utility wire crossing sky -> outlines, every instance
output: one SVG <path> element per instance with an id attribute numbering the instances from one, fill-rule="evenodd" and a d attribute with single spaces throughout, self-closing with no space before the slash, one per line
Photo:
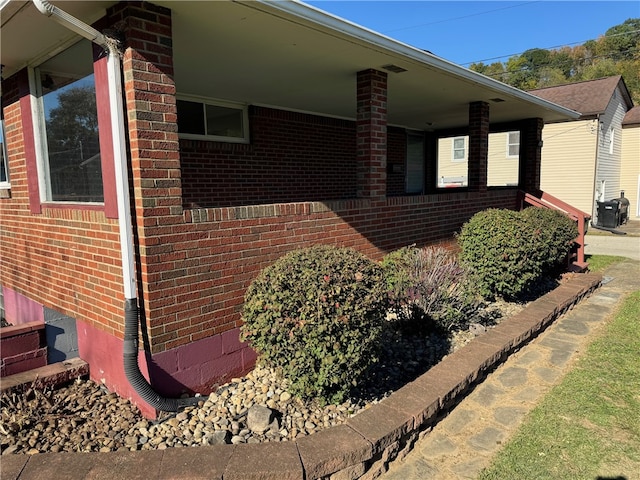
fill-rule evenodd
<path id="1" fill-rule="evenodd" d="M 640 4 L 637 0 L 629 1 L 540 1 L 405 1 L 388 0 L 374 1 L 356 1 L 313 0 L 307 3 L 332 14 L 418 48 L 427 50 L 447 60 L 466 66 L 474 62 L 492 63 L 498 61 L 505 62 L 508 58 L 533 48 L 555 49 L 564 46 L 575 46 L 603 35 L 610 28 L 630 18 L 640 18 Z"/>

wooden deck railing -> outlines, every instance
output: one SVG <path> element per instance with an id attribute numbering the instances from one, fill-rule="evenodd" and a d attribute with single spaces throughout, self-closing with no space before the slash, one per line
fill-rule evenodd
<path id="1" fill-rule="evenodd" d="M 575 240 L 576 251 L 574 253 L 574 258 L 569 259 L 574 270 L 583 271 L 588 267 L 588 263 L 585 258 L 585 236 L 591 215 L 580 210 L 553 196 L 545 192 L 541 191 L 525 192 L 520 190 L 520 209 L 524 208 L 526 204 L 538 207 L 549 208 L 555 209 L 563 212 L 572 219 L 577 222 L 578 232 L 578 236 Z"/>

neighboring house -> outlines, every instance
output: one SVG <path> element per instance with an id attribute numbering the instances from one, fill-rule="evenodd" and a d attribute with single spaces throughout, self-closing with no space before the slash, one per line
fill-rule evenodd
<path id="1" fill-rule="evenodd" d="M 588 213 L 597 218 L 597 201 L 607 201 L 620 197 L 622 190 L 630 201 L 630 218 L 638 218 L 638 206 L 640 163 L 638 152 L 638 144 L 640 136 L 637 119 L 624 120 L 634 106 L 622 76 L 614 76 L 600 79 L 534 90 L 529 93 L 579 112 L 580 120 L 545 125 L 543 136 L 541 186 L 543 190 Z"/>
<path id="2" fill-rule="evenodd" d="M 154 397 L 206 391 L 252 368 L 256 354 L 237 338 L 244 291 L 259 271 L 290 250 L 320 242 L 353 247 L 375 259 L 403 245 L 447 243 L 472 214 L 490 207 L 519 209 L 520 192 L 539 189 L 542 125 L 577 118 L 577 113 L 475 73 L 423 51 L 395 41 L 298 2 L 112 2 L 62 2 L 66 15 L 43 0 L 25 2 L 1 1 L 2 97 L 7 175 L 0 184 L 0 279 L 6 319 L 13 323 L 57 321 L 46 335 L 75 342 L 79 356 L 90 363 L 91 377 L 138 404 L 147 416 L 162 406 Z M 465 188 L 439 188 L 437 168 L 439 139 L 465 136 Z M 513 170 L 496 187 L 486 186 L 490 132 L 518 132 L 518 156 L 508 155 Z"/>
<path id="3" fill-rule="evenodd" d="M 633 106 L 631 98 L 623 79 L 618 76 L 534 90 L 530 93 L 581 113 L 580 119 L 545 125 L 543 136 L 541 183 L 542 190 L 593 216 L 595 222 L 597 215 L 597 201 L 606 201 L 620 197 L 622 191 L 630 202 L 629 211 L 630 218 L 639 218 L 640 174 L 640 127 L 638 108 Z M 505 132 L 490 135 L 488 161 L 488 186 L 512 184 L 514 162 L 508 162 L 518 150 L 518 132 Z M 441 170 L 451 172 L 456 161 L 446 155 L 446 150 L 440 150 L 439 163 Z M 458 164 L 457 168 L 466 167 L 466 164 Z"/>
<path id="4" fill-rule="evenodd" d="M 518 185 L 519 177 L 519 165 L 520 131 L 516 130 L 499 133 L 493 133 L 489 135 L 487 166 L 488 170 L 487 184 L 489 187 L 514 186 Z M 439 186 L 449 188 L 467 186 L 468 152 L 469 137 L 465 135 L 453 137 L 441 138 L 438 143 L 438 150 L 437 175 Z"/>
<path id="5" fill-rule="evenodd" d="M 640 106 L 635 106 L 626 113 L 622 123 L 622 133 L 621 137 L 622 149 L 622 156 L 620 178 L 620 189 L 625 192 L 625 197 L 630 201 L 629 210 L 629 219 L 640 219 Z"/>

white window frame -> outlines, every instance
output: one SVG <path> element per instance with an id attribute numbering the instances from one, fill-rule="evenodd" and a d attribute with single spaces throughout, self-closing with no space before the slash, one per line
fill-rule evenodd
<path id="1" fill-rule="evenodd" d="M 9 174 L 7 146 L 6 140 L 4 123 L 4 119 L 0 119 L 0 140 L 2 140 L 0 151 L 0 155 L 2 155 L 3 161 L 0 165 L 4 166 L 4 174 L 6 181 L 0 181 L 0 189 L 10 189 L 10 178 Z"/>
<path id="2" fill-rule="evenodd" d="M 611 126 L 609 132 L 609 143 L 608 151 L 611 156 L 614 152 L 614 150 L 615 130 L 613 126 Z"/>
<path id="3" fill-rule="evenodd" d="M 242 111 L 242 137 L 234 137 L 211 135 L 205 135 L 186 133 L 178 133 L 179 138 L 185 139 L 204 140 L 231 143 L 241 143 L 246 144 L 250 143 L 249 132 L 249 126 L 248 105 L 239 103 L 220 100 L 204 97 L 189 95 L 177 94 L 176 99 L 213 106 L 229 108 Z M 203 121 L 206 127 L 206 121 L 203 108 Z"/>
<path id="4" fill-rule="evenodd" d="M 520 148 L 520 131 L 508 131 L 506 137 L 506 157 L 509 158 L 519 158 Z M 519 146 L 518 147 L 518 153 L 514 155 L 510 155 L 510 147 L 515 145 Z M 515 134 L 516 132 L 518 135 L 518 141 L 517 143 L 513 142 L 511 142 L 511 134 Z"/>
<path id="5" fill-rule="evenodd" d="M 467 151 L 468 147 L 467 142 L 467 136 L 459 136 L 457 137 L 452 137 L 452 152 L 451 156 L 452 162 L 458 163 L 462 163 L 467 162 Z M 463 158 L 455 158 L 455 154 L 456 150 L 460 150 L 461 149 L 456 149 L 455 145 L 457 140 L 461 139 L 464 145 L 463 150 Z"/>
<path id="6" fill-rule="evenodd" d="M 38 176 L 39 195 L 42 202 L 50 202 L 52 197 L 48 160 L 48 149 L 44 127 L 45 120 L 43 102 L 38 87 L 39 81 L 36 67 L 29 67 L 28 71 L 30 106 L 31 104 L 36 161 L 36 165 Z M 44 60 L 38 63 L 44 63 Z"/>
<path id="7" fill-rule="evenodd" d="M 38 68 L 50 59 L 70 48 L 83 39 L 74 39 L 64 43 L 33 61 L 28 67 L 29 96 L 31 109 L 38 180 L 39 195 L 41 203 L 84 205 L 104 205 L 104 202 L 93 202 L 71 201 L 53 200 L 50 171 L 48 147 L 45 126 L 45 119 L 44 104 L 41 87 L 41 81 Z M 92 58 L 93 72 L 95 76 L 95 65 Z"/>

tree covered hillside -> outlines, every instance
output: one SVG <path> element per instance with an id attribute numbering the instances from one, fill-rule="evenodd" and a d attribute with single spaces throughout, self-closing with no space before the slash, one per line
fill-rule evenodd
<path id="1" fill-rule="evenodd" d="M 524 90 L 540 88 L 616 75 L 622 75 L 633 99 L 635 105 L 640 105 L 640 18 L 632 18 L 607 30 L 605 34 L 596 40 L 590 40 L 581 45 L 550 50 L 534 48 L 512 57 L 506 62 L 498 62 L 487 64 L 481 62 L 470 64 L 470 69 Z"/>

